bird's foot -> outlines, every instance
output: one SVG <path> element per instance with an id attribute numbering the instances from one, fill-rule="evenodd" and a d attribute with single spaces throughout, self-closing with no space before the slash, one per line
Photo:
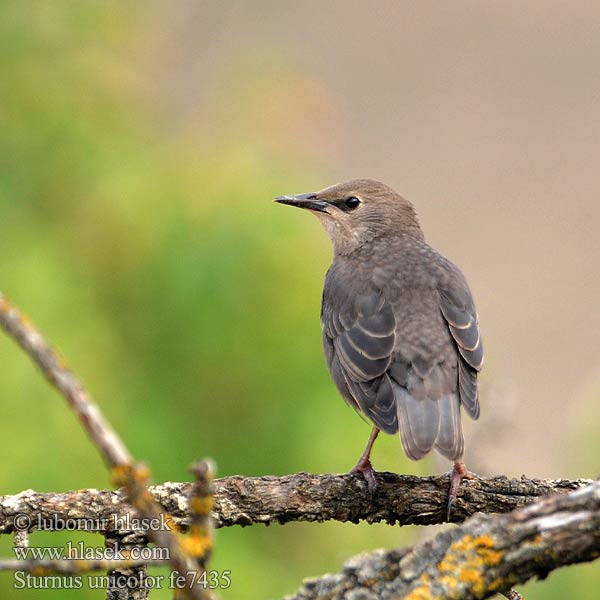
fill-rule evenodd
<path id="1" fill-rule="evenodd" d="M 372 466 L 370 460 L 367 458 L 361 458 L 354 468 L 351 471 L 351 473 L 361 473 L 365 479 L 367 483 L 368 489 L 372 496 L 376 490 L 377 486 L 376 478 L 375 476 L 376 472 Z"/>
<path id="2" fill-rule="evenodd" d="M 480 476 L 468 470 L 464 462 L 462 461 L 455 461 L 452 471 L 448 472 L 450 479 L 450 483 L 448 495 L 447 510 L 447 521 L 450 521 L 450 514 L 452 505 L 456 498 L 460 484 L 463 479 L 470 479 L 468 480 L 480 479 Z"/>

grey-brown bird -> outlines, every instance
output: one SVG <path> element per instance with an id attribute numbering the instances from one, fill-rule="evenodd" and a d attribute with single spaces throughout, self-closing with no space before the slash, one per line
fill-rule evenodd
<path id="1" fill-rule="evenodd" d="M 370 452 L 380 430 L 392 435 L 399 432 L 402 445 L 409 458 L 418 460 L 434 449 L 453 462 L 448 501 L 448 513 L 462 479 L 475 477 L 462 462 L 464 445 L 461 421 L 461 405 L 470 418 L 477 419 L 480 411 L 478 396 L 477 376 L 483 364 L 483 349 L 475 306 L 465 277 L 456 266 L 433 249 L 425 240 L 412 204 L 389 187 L 375 180 L 359 179 L 328 187 L 319 192 L 278 197 L 275 201 L 308 210 L 318 217 L 332 241 L 334 257 L 325 279 L 321 312 L 322 339 L 326 359 L 333 381 L 346 401 L 374 424 L 367 446 L 353 470 L 364 475 L 371 490 L 376 486 L 375 473 L 370 461 Z"/>

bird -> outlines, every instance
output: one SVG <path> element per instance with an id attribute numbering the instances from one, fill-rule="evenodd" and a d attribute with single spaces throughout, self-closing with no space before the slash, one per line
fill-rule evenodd
<path id="1" fill-rule="evenodd" d="M 370 179 L 356 179 L 328 187 L 318 192 L 279 196 L 274 202 L 303 209 L 318 217 L 333 244 L 333 260 L 325 276 L 320 316 L 324 354 L 333 381 L 345 401 L 373 425 L 366 447 L 351 472 L 362 474 L 372 494 L 377 488 L 376 474 L 369 457 L 379 431 L 399 436 L 403 450 L 410 459 L 418 460 L 434 450 L 452 462 L 447 505 L 448 519 L 462 479 L 473 479 L 479 477 L 467 469 L 463 460 L 464 446 L 461 411 L 476 421 L 480 413 L 477 377 L 483 365 L 484 356 L 478 317 L 470 289 L 461 270 L 426 242 L 413 204 L 383 183 Z"/>

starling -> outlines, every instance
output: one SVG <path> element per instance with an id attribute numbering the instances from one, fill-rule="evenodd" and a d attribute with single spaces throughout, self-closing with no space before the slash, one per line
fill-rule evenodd
<path id="1" fill-rule="evenodd" d="M 347 403 L 374 424 L 366 447 L 353 471 L 362 473 L 373 492 L 376 485 L 375 473 L 370 461 L 370 452 L 380 430 L 391 435 L 399 432 L 403 449 L 410 459 L 419 460 L 434 449 L 454 463 L 450 476 L 448 513 L 462 479 L 477 477 L 467 470 L 462 459 L 464 447 L 460 406 L 473 420 L 479 417 L 477 375 L 483 364 L 483 350 L 475 307 L 469 287 L 460 270 L 426 243 L 412 204 L 387 186 L 374 180 L 358 179 L 328 187 L 319 192 L 278 197 L 276 202 L 306 209 L 318 217 L 332 241 L 334 257 L 325 279 L 321 311 L 322 340 L 327 364 L 334 382 Z"/>

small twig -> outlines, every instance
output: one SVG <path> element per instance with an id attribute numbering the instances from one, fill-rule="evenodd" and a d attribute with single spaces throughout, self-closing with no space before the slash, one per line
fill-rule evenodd
<path id="1" fill-rule="evenodd" d="M 184 575 L 184 580 L 176 587 L 184 597 L 196 600 L 204 600 L 208 597 L 201 585 L 197 585 L 198 579 L 198 568 L 194 557 L 188 553 L 184 547 L 182 538 L 174 521 L 170 515 L 166 514 L 165 527 L 152 527 L 147 530 L 148 537 L 159 547 L 167 550 L 170 562 L 174 570 Z M 156 501 L 148 488 L 149 472 L 142 464 L 118 468 L 116 481 L 121 483 L 125 489 L 127 498 L 148 523 L 161 523 L 161 517 L 165 518 L 165 511 Z"/>
<path id="2" fill-rule="evenodd" d="M 212 511 L 214 507 L 214 494 L 213 481 L 216 468 L 212 460 L 205 459 L 192 465 L 190 470 L 194 475 L 196 480 L 193 486 L 189 505 L 191 516 L 191 522 L 185 543 L 188 553 L 195 557 L 200 567 L 205 569 L 213 548 L 213 536 Z"/>
<path id="3" fill-rule="evenodd" d="M 79 418 L 83 426 L 110 466 L 125 465 L 132 462 L 132 457 L 116 433 L 105 419 L 98 408 L 92 401 L 90 396 L 78 379 L 67 367 L 64 362 L 25 316 L 0 293 L 0 325 L 10 337 L 14 339 L 40 369 L 47 380 L 60 391 Z"/>
<path id="4" fill-rule="evenodd" d="M 195 482 L 192 487 L 189 502 L 191 521 L 188 531 L 188 536 L 181 542 L 188 556 L 195 557 L 197 571 L 195 575 L 196 582 L 201 582 L 205 580 L 205 571 L 213 546 L 213 532 L 211 512 L 214 504 L 214 493 L 212 484 L 215 468 L 213 461 L 208 458 L 193 464 L 190 468 L 195 477 Z M 206 599 L 210 600 L 212 596 L 208 589 L 202 590 Z M 175 590 L 175 599 L 181 596 L 180 590 Z"/>

